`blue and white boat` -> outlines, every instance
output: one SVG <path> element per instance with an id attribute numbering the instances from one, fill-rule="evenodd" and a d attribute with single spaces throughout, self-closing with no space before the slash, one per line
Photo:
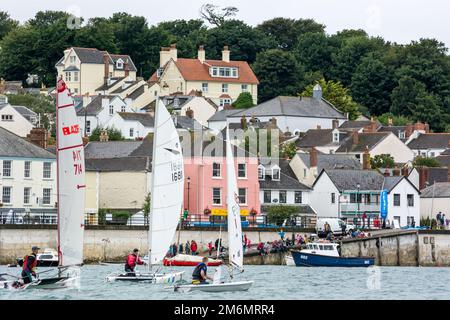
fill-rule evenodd
<path id="1" fill-rule="evenodd" d="M 314 242 L 306 245 L 306 249 L 298 250 L 290 250 L 296 266 L 307 266 L 314 267 L 312 266 L 331 267 L 366 267 L 374 265 L 374 258 L 370 257 L 341 257 L 341 256 L 338 250 L 339 244 L 327 242 Z"/>

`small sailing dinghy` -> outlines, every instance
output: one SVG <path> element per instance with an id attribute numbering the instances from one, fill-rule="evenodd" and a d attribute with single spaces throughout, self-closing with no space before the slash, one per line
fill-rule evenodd
<path id="1" fill-rule="evenodd" d="M 26 285 L 17 286 L 16 281 L 16 289 L 33 288 L 45 289 L 76 288 L 80 285 L 81 266 L 83 262 L 84 211 L 85 203 L 85 175 L 84 170 L 85 166 L 84 149 L 81 133 L 77 120 L 73 101 L 70 92 L 62 78 L 57 81 L 56 116 L 57 170 L 57 198 L 58 220 L 58 266 L 57 275 L 51 277 L 39 278 Z"/>
<path id="2" fill-rule="evenodd" d="M 227 183 L 227 209 L 228 231 L 229 274 L 232 281 L 224 282 L 220 282 L 221 266 L 216 272 L 213 283 L 201 284 L 179 285 L 175 285 L 174 291 L 179 292 L 189 292 L 194 291 L 215 292 L 238 291 L 245 291 L 249 289 L 254 281 L 233 281 L 233 271 L 236 267 L 241 273 L 244 271 L 243 262 L 242 229 L 240 215 L 240 207 L 238 203 L 238 192 L 234 160 L 229 134 L 229 130 L 227 127 L 226 134 L 226 161 Z"/>
<path id="3" fill-rule="evenodd" d="M 196 256 L 184 254 L 177 254 L 176 256 L 169 258 L 164 258 L 163 263 L 164 266 L 187 266 L 191 267 L 192 266 L 197 266 L 201 261 L 202 263 L 203 256 Z M 214 259 L 210 258 L 208 261 L 207 266 L 220 266 L 223 262 L 222 260 L 218 259 Z"/>
<path id="4" fill-rule="evenodd" d="M 148 262 L 148 269 L 146 273 L 114 273 L 107 276 L 106 280 L 110 282 L 115 281 L 149 281 L 152 283 L 173 283 L 181 280 L 184 272 L 168 273 L 163 273 L 151 272 L 152 265 L 160 265 L 166 254 L 175 235 L 181 212 L 183 201 L 184 173 L 184 166 L 182 150 L 178 133 L 171 116 L 165 107 L 160 105 L 159 97 L 155 107 L 155 126 L 153 144 L 153 152 L 151 198 L 151 205 L 149 219 L 148 244 L 149 245 Z"/>

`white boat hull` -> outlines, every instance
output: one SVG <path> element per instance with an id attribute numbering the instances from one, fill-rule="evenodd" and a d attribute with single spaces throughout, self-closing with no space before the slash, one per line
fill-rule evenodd
<path id="1" fill-rule="evenodd" d="M 295 262 L 292 256 L 290 255 L 285 255 L 285 261 L 287 266 L 296 266 L 295 263 Z"/>
<path id="2" fill-rule="evenodd" d="M 222 292 L 243 291 L 247 291 L 252 285 L 254 281 L 240 281 L 236 282 L 232 282 L 212 284 L 203 284 L 193 285 L 195 284 L 187 285 L 177 285 L 174 287 L 174 291 L 184 293 L 195 291 L 212 292 Z"/>
<path id="3" fill-rule="evenodd" d="M 117 273 L 108 275 L 106 278 L 106 282 L 123 281 L 141 282 L 146 281 L 155 284 L 168 284 L 177 282 L 181 280 L 184 273 L 184 271 L 173 273 L 158 274 L 152 273 L 137 273 L 133 276 L 128 275 L 125 273 L 119 274 Z"/>

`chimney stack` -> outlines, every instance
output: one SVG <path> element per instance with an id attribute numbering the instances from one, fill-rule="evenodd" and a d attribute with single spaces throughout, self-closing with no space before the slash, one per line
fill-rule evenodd
<path id="1" fill-rule="evenodd" d="M 332 119 L 332 129 L 337 129 L 339 126 L 339 121 L 338 119 L 334 119 L 333 121 Z"/>
<path id="2" fill-rule="evenodd" d="M 386 168 L 383 174 L 385 177 L 389 177 L 390 176 L 390 172 L 389 169 Z"/>
<path id="3" fill-rule="evenodd" d="M 429 125 L 428 123 L 425 123 L 425 132 L 428 133 L 430 132 Z"/>
<path id="4" fill-rule="evenodd" d="M 129 63 L 128 59 L 127 59 L 124 64 L 125 76 L 126 77 L 130 76 L 129 75 L 129 70 L 130 72 L 129 67 Z"/>
<path id="5" fill-rule="evenodd" d="M 171 44 L 170 49 L 170 54 L 171 58 L 175 61 L 177 61 L 177 49 L 176 44 Z"/>
<path id="6" fill-rule="evenodd" d="M 400 176 L 400 170 L 396 164 L 393 171 L 393 176 Z"/>
<path id="7" fill-rule="evenodd" d="M 401 170 L 401 175 L 405 177 L 408 177 L 409 173 L 408 167 L 407 166 L 403 166 Z"/>
<path id="8" fill-rule="evenodd" d="M 168 47 L 161 47 L 160 54 L 160 63 L 159 67 L 162 68 L 170 59 L 171 55 L 170 48 Z"/>
<path id="9" fill-rule="evenodd" d="M 194 116 L 194 112 L 189 106 L 188 109 L 186 111 L 186 116 L 192 119 Z"/>
<path id="10" fill-rule="evenodd" d="M 272 117 L 270 121 L 273 128 L 276 128 L 277 126 L 277 119 L 274 117 Z"/>
<path id="11" fill-rule="evenodd" d="M 359 143 L 359 135 L 357 130 L 355 130 L 354 132 L 353 130 L 352 137 L 352 144 L 354 145 L 358 145 Z"/>
<path id="12" fill-rule="evenodd" d="M 246 130 L 247 128 L 247 121 L 245 115 L 243 115 L 240 120 L 240 126 L 242 130 Z"/>
<path id="13" fill-rule="evenodd" d="M 369 170 L 371 169 L 370 156 L 369 150 L 367 145 L 363 154 L 363 170 Z"/>
<path id="14" fill-rule="evenodd" d="M 322 98 L 322 89 L 320 85 L 318 84 L 316 84 L 313 89 L 313 99 L 320 101 Z"/>
<path id="15" fill-rule="evenodd" d="M 104 70 L 104 84 L 106 84 L 108 83 L 109 75 L 109 55 L 105 52 L 103 56 Z"/>
<path id="16" fill-rule="evenodd" d="M 315 167 L 317 167 L 318 159 L 318 155 L 317 151 L 315 147 L 312 147 L 310 153 L 310 168 Z"/>
<path id="17" fill-rule="evenodd" d="M 27 139 L 34 144 L 39 146 L 42 148 L 46 149 L 48 145 L 48 133 L 46 129 L 44 128 L 33 128 L 27 136 Z"/>
<path id="18" fill-rule="evenodd" d="M 225 62 L 230 62 L 230 52 L 228 46 L 224 46 L 222 53 L 222 60 Z"/>
<path id="19" fill-rule="evenodd" d="M 393 125 L 393 121 L 392 117 L 389 117 L 388 120 L 388 126 L 392 126 Z"/>
<path id="20" fill-rule="evenodd" d="M 425 188 L 426 186 L 426 182 L 428 181 L 429 177 L 429 171 L 428 167 L 420 167 L 419 170 L 419 189 L 421 190 Z"/>
<path id="21" fill-rule="evenodd" d="M 200 45 L 198 51 L 198 59 L 202 64 L 204 63 L 206 59 L 204 47 L 203 45 Z"/>
<path id="22" fill-rule="evenodd" d="M 410 123 L 409 122 L 406 126 L 405 133 L 405 138 L 408 139 L 410 137 L 414 130 L 414 126 Z"/>

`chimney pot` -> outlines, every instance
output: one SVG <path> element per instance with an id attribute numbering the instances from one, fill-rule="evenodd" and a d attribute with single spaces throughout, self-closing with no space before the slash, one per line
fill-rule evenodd
<path id="1" fill-rule="evenodd" d="M 194 116 L 194 111 L 189 107 L 186 111 L 186 116 L 192 119 Z"/>
<path id="2" fill-rule="evenodd" d="M 225 62 L 230 62 L 230 52 L 228 48 L 228 46 L 224 46 L 222 53 L 222 60 Z"/>
<path id="3" fill-rule="evenodd" d="M 400 176 L 400 170 L 397 165 L 394 167 L 393 174 L 393 176 Z"/>
<path id="4" fill-rule="evenodd" d="M 48 135 L 49 137 L 47 130 L 44 128 L 33 128 L 27 136 L 27 139 L 34 144 L 39 146 L 42 148 L 46 149 L 48 145 Z"/>
<path id="5" fill-rule="evenodd" d="M 332 127 L 333 129 L 337 129 L 339 126 L 339 121 L 338 119 L 334 119 L 333 121 L 332 119 Z"/>
<path id="6" fill-rule="evenodd" d="M 429 176 L 429 172 L 428 167 L 420 167 L 419 170 L 419 189 L 421 190 L 425 188 L 426 187 L 426 183 L 428 180 Z"/>
<path id="7" fill-rule="evenodd" d="M 313 99 L 318 100 L 320 101 L 322 98 L 322 89 L 320 85 L 318 84 L 316 84 L 313 89 Z"/>
<path id="8" fill-rule="evenodd" d="M 407 166 L 403 166 L 405 167 L 402 167 L 401 171 L 401 175 L 405 177 L 408 177 L 409 173 L 408 167 Z"/>
<path id="9" fill-rule="evenodd" d="M 367 145 L 363 154 L 363 170 L 369 170 L 371 169 L 370 156 L 369 150 Z"/>
<path id="10" fill-rule="evenodd" d="M 198 60 L 203 64 L 206 59 L 206 57 L 204 47 L 203 45 L 200 45 L 198 51 Z"/>
<path id="11" fill-rule="evenodd" d="M 103 56 L 104 70 L 104 84 L 106 84 L 108 83 L 109 75 L 109 55 L 105 52 Z"/>
<path id="12" fill-rule="evenodd" d="M 247 128 L 247 121 L 245 116 L 244 114 L 241 118 L 241 128 L 242 130 L 246 130 Z"/>

